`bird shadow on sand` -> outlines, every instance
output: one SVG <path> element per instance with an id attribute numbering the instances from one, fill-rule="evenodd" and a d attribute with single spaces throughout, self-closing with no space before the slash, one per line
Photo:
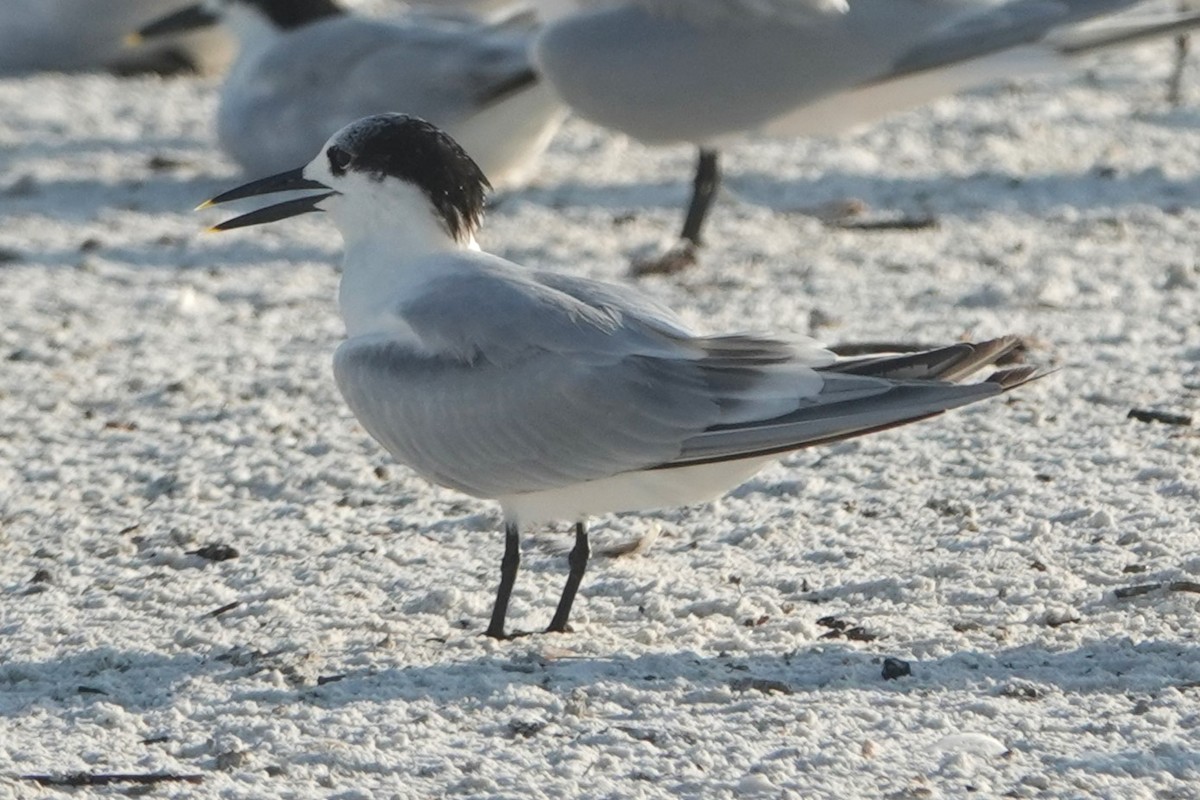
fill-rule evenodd
<path id="1" fill-rule="evenodd" d="M 908 660 L 912 673 L 894 680 L 883 679 L 881 664 L 887 652 L 876 644 L 858 646 L 843 642 L 814 641 L 786 653 L 699 654 L 689 649 L 632 655 L 544 655 L 550 645 L 568 648 L 577 635 L 535 635 L 499 645 L 493 652 L 417 666 L 355 668 L 336 675 L 296 677 L 280 654 L 233 648 L 220 652 L 167 654 L 109 647 L 89 649 L 43 660 L 9 659 L 0 666 L 0 717 L 84 707 L 94 702 L 113 703 L 131 711 L 171 707 L 197 679 L 224 685 L 228 703 L 302 704 L 331 709 L 351 704 L 430 701 L 446 703 L 481 699 L 522 687 L 535 687 L 559 695 L 606 686 L 624 686 L 643 692 L 690 696 L 697 702 L 715 702 L 712 692 L 753 698 L 773 694 L 832 699 L 842 692 L 871 691 L 922 696 L 937 691 L 957 691 L 1030 702 L 1051 694 L 1154 695 L 1162 691 L 1192 690 L 1200 685 L 1200 646 L 1169 642 L 1135 642 L 1123 637 L 1095 640 L 1067 650 L 1031 644 L 989 651 L 965 650 L 943 657 Z M 280 681 L 255 679 L 261 672 L 280 673 L 295 686 L 279 689 Z"/>
<path id="2" fill-rule="evenodd" d="M 82 706 L 94 702 L 116 703 L 130 710 L 169 706 L 180 686 L 202 674 L 230 668 L 199 654 L 166 654 L 111 647 L 101 647 L 81 650 L 42 660 L 25 660 L 15 653 L 0 664 L 0 719 L 38 709 Z"/>
<path id="3" fill-rule="evenodd" d="M 730 173 L 723 183 L 737 200 L 783 213 L 825 214 L 829 207 L 851 199 L 865 203 L 870 209 L 912 213 L 941 214 L 973 219 L 996 213 L 1020 213 L 1040 216 L 1068 206 L 1081 212 L 1112 212 L 1128 206 L 1149 206 L 1172 212 L 1191 206 L 1200 190 L 1200 178 L 1169 178 L 1157 166 L 1126 174 L 1099 167 L 1086 173 L 1010 174 L 983 171 L 961 176 L 895 177 L 866 173 L 830 171 L 813 178 L 784 179 L 774 174 L 742 170 Z M 574 206 L 609 209 L 616 213 L 663 208 L 683 210 L 689 193 L 690 175 L 681 173 L 677 182 L 590 183 L 572 182 L 527 190 L 519 195 L 521 201 L 562 209 Z"/>
<path id="4" fill-rule="evenodd" d="M 644 691 L 669 693 L 726 691 L 809 695 L 868 690 L 921 695 L 934 691 L 963 691 L 1034 701 L 1048 692 L 1122 694 L 1193 688 L 1200 677 L 1200 647 L 1114 638 L 1084 644 L 1072 650 L 1054 651 L 1038 645 L 1026 645 L 989 652 L 965 651 L 944 657 L 910 661 L 912 674 L 893 681 L 883 679 L 881 665 L 884 654 L 837 643 L 817 642 L 785 654 L 734 654 L 704 655 L 688 650 L 637 655 L 544 657 L 520 640 L 510 644 L 512 653 L 501 652 L 460 662 L 351 671 L 321 685 L 290 690 L 251 690 L 233 693 L 236 701 L 256 700 L 273 703 L 300 702 L 333 708 L 351 703 L 431 700 L 448 703 L 504 691 L 513 686 L 534 686 L 561 695 L 606 684 L 634 686 Z M 541 640 L 569 645 L 570 639 Z"/>

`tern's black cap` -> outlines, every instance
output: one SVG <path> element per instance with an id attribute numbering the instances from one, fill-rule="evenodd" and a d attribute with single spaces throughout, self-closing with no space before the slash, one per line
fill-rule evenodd
<path id="1" fill-rule="evenodd" d="M 366 117 L 348 126 L 326 151 L 330 169 L 335 177 L 351 172 L 361 173 L 378 182 L 392 177 L 418 186 L 427 196 L 454 239 L 465 240 L 478 228 L 490 183 L 476 163 L 448 134 L 423 119 L 395 113 Z"/>
<path id="2" fill-rule="evenodd" d="M 290 29 L 304 26 L 323 18 L 344 14 L 344 10 L 331 0 L 230 0 L 230 2 L 239 2 L 256 8 L 270 19 L 274 24 L 283 29 Z"/>

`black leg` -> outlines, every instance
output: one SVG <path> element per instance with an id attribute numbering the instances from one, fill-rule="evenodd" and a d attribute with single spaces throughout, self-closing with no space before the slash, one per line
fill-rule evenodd
<path id="1" fill-rule="evenodd" d="M 569 616 L 576 595 L 585 571 L 590 554 L 590 550 L 586 525 L 583 521 L 575 524 L 575 545 L 570 554 L 568 560 L 570 569 L 568 578 L 555 613 L 547 632 L 567 633 Z"/>
<path id="2" fill-rule="evenodd" d="M 701 243 L 702 227 L 718 190 L 720 179 L 718 161 L 718 151 L 701 148 L 699 153 L 692 195 L 680 238 L 698 247 Z"/>
<path id="3" fill-rule="evenodd" d="M 637 276 L 656 274 L 673 274 L 693 266 L 696 262 L 698 249 L 701 243 L 703 225 L 717 192 L 719 184 L 718 150 L 700 149 L 691 198 L 679 240 L 670 250 L 655 257 L 634 261 L 630 274 Z"/>
<path id="4" fill-rule="evenodd" d="M 519 527 L 517 523 L 505 521 L 505 550 L 501 565 L 501 580 L 497 593 L 489 626 L 486 632 L 487 636 L 498 639 L 506 639 L 505 628 L 506 613 L 520 563 Z"/>
<path id="5" fill-rule="evenodd" d="M 1175 57 L 1172 72 L 1168 80 L 1168 102 L 1173 106 L 1179 106 L 1182 101 L 1182 83 L 1190 47 L 1189 35 L 1182 35 L 1175 38 Z"/>

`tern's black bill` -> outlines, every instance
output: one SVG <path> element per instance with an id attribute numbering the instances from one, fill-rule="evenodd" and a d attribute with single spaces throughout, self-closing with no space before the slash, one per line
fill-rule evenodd
<path id="1" fill-rule="evenodd" d="M 219 23 L 220 19 L 217 15 L 198 3 L 187 7 L 147 24 L 137 31 L 136 36 L 144 40 L 166 35 L 182 33 L 211 27 Z"/>
<path id="2" fill-rule="evenodd" d="M 316 205 L 321 201 L 337 193 L 331 191 L 320 194 L 287 201 L 269 206 L 234 218 L 213 226 L 210 231 L 222 231 L 268 223 L 307 213 L 324 211 Z"/>
<path id="3" fill-rule="evenodd" d="M 273 193 L 310 189 L 330 190 L 330 187 L 320 182 L 304 177 L 302 167 L 249 182 L 220 194 L 206 201 L 197 208 L 201 209 L 234 200 Z"/>
<path id="4" fill-rule="evenodd" d="M 302 167 L 250 182 L 223 193 L 201 204 L 197 209 L 202 209 L 226 202 L 257 196 L 282 192 L 321 189 L 325 192 L 279 203 L 248 213 L 213 226 L 211 230 L 220 231 L 272 222 L 306 213 L 322 211 L 316 204 L 338 193 L 325 184 L 304 177 Z"/>

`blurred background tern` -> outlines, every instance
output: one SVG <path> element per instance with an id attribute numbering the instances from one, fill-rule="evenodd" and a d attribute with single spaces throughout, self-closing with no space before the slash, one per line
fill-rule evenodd
<path id="1" fill-rule="evenodd" d="M 498 186 L 507 188 L 525 181 L 567 112 L 533 68 L 528 50 L 537 24 L 531 15 L 519 14 L 485 22 L 413 12 L 383 20 L 352 14 L 330 0 L 207 0 L 143 27 L 138 34 L 144 40 L 222 22 L 235 33 L 239 43 L 238 56 L 221 90 L 216 129 L 221 147 L 250 175 L 266 174 L 306 160 L 335 130 L 364 115 L 399 109 L 411 110 L 443 126 L 473 151 Z"/>
<path id="2" fill-rule="evenodd" d="M 783 137 L 833 135 L 966 88 L 1072 64 L 1079 55 L 1156 36 L 1175 35 L 1200 23 L 1195 11 L 1107 21 L 1103 17 L 1139 5 L 1135 0 L 851 0 L 844 7 L 801 0 L 622 0 L 600 3 L 547 23 L 534 46 L 536 63 L 567 104 L 584 117 L 648 144 L 691 143 L 700 150 L 692 193 L 679 241 L 662 255 L 635 264 L 635 273 L 675 271 L 694 263 L 705 218 L 719 186 L 718 150 L 748 132 Z"/>
<path id="3" fill-rule="evenodd" d="M 187 0 L 3 0 L 0 4 L 0 74 L 39 71 L 74 71 L 108 69 L 123 73 L 148 70 L 166 73 L 181 71 L 216 72 L 226 67 L 232 58 L 234 46 L 231 35 L 222 30 L 199 31 L 162 39 L 153 46 L 133 51 L 124 47 L 123 42 L 130 30 L 187 5 Z"/>

